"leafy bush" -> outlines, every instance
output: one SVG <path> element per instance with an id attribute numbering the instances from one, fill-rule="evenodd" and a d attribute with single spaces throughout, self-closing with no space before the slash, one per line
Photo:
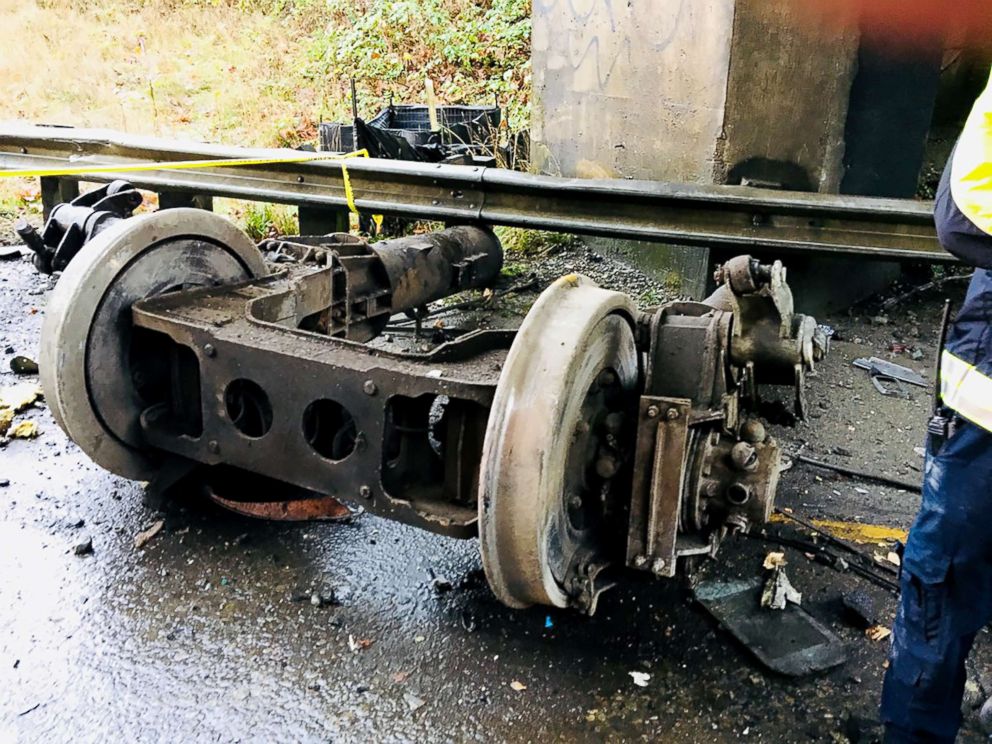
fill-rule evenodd
<path id="1" fill-rule="evenodd" d="M 486 0 L 470 3 L 457 0 L 327 0 L 325 25 L 311 34 L 309 76 L 339 90 L 339 99 L 347 101 L 351 77 L 357 81 L 362 115 L 371 116 L 392 96 L 397 102 L 423 102 L 425 77 L 434 80 L 439 99 L 444 103 L 477 105 L 488 104 L 495 100 L 508 109 L 508 117 L 515 126 L 527 125 L 530 82 L 530 4 L 528 0 Z"/>

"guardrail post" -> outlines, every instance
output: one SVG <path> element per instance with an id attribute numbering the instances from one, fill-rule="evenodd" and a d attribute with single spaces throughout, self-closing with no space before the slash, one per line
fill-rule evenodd
<path id="1" fill-rule="evenodd" d="M 159 192 L 159 209 L 165 209 L 187 207 L 202 209 L 209 211 L 213 211 L 213 197 L 208 195 L 190 194 L 186 192 L 172 191 L 163 190 Z"/>
<path id="2" fill-rule="evenodd" d="M 299 230 L 301 235 L 324 235 L 339 232 L 349 232 L 350 228 L 349 212 L 346 210 L 299 206 L 298 211 Z"/>
<path id="3" fill-rule="evenodd" d="M 52 176 L 44 176 L 40 179 L 40 185 L 44 219 L 47 221 L 52 209 L 59 204 L 72 201 L 79 195 L 79 186 L 78 181 Z"/>

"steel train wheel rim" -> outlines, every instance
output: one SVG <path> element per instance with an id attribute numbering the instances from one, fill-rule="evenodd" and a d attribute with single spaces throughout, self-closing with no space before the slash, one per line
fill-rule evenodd
<path id="1" fill-rule="evenodd" d="M 159 466 L 142 448 L 132 419 L 122 428 L 122 415 L 134 414 L 127 403 L 131 390 L 128 339 L 118 332 L 133 301 L 178 287 L 246 280 L 267 273 L 262 256 L 251 240 L 229 220 L 204 210 L 170 209 L 123 220 L 96 236 L 70 263 L 52 293 L 43 325 L 39 363 L 41 380 L 50 409 L 59 426 L 94 462 L 113 472 L 132 479 L 150 479 Z M 120 405 L 108 405 L 109 390 L 119 389 Z M 109 311 L 115 314 L 110 328 L 105 324 Z"/>
<path id="2" fill-rule="evenodd" d="M 489 417 L 480 471 L 479 512 L 480 549 L 486 576 L 493 591 L 504 604 L 516 608 L 539 604 L 562 607 L 570 605 L 575 593 L 561 582 L 566 556 L 556 555 L 554 549 L 564 524 L 562 520 L 570 446 L 588 393 L 605 370 L 612 370 L 627 396 L 636 389 L 640 372 L 631 319 L 636 310 L 627 295 L 602 289 L 583 276 L 571 275 L 558 280 L 542 294 L 525 319 L 504 364 Z"/>

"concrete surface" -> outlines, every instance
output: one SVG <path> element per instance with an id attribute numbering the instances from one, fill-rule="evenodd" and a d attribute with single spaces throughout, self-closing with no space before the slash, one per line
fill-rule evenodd
<path id="1" fill-rule="evenodd" d="M 633 577 L 626 586 L 605 596 L 595 618 L 540 608 L 515 612 L 497 604 L 485 584 L 475 541 L 455 542 L 367 516 L 346 525 L 282 525 L 251 522 L 185 499 L 157 514 L 142 505 L 142 487 L 97 470 L 65 437 L 42 406 L 25 414 L 42 428 L 38 440 L 13 440 L 0 450 L 0 525 L 0 742 L 504 741 L 829 742 L 870 741 L 886 648 L 845 621 L 838 606 L 841 591 L 864 588 L 890 620 L 895 601 L 883 591 L 788 552 L 790 574 L 808 609 L 850 644 L 851 660 L 828 674 L 796 681 L 767 674 L 674 584 Z M 884 353 L 896 335 L 932 355 L 938 305 L 930 302 L 892 312 L 887 326 L 848 316 L 832 321 L 843 339 L 809 385 L 815 419 L 792 429 L 774 427 L 793 449 L 806 440 L 806 453 L 907 478 L 918 478 L 918 446 L 928 403 L 922 392 L 912 402 L 879 398 L 864 374 L 848 366 L 853 356 Z M 798 466 L 783 476 L 779 502 L 801 515 L 906 527 L 918 497 Z M 16 381 L 7 364 L 13 352 L 35 356 L 47 285 L 26 260 L 0 262 L 0 387 Z M 741 538 L 727 544 L 709 574 L 741 577 L 757 575 L 767 544 Z M 982 633 L 970 670 L 970 707 L 992 686 L 988 633 Z M 160 518 L 166 527 L 141 550 L 134 547 L 134 536 Z M 93 555 L 76 556 L 72 546 L 92 537 Z M 630 671 L 650 673 L 648 687 L 634 686 Z M 971 723 L 961 741 L 983 741 Z M 315 607 L 310 598 L 315 592 L 336 601 Z"/>

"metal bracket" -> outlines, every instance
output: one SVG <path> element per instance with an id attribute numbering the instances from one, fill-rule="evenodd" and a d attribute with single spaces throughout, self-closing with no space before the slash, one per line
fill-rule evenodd
<path id="1" fill-rule="evenodd" d="M 685 471 L 689 423 L 692 401 L 685 399 L 644 396 L 640 399 L 626 565 L 652 572 L 659 577 L 674 577 L 676 568 L 676 545 Z"/>

